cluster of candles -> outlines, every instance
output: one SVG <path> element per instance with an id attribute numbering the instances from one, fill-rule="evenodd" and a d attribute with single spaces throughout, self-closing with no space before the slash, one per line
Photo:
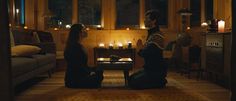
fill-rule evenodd
<path id="1" fill-rule="evenodd" d="M 224 32 L 225 32 L 225 21 L 221 20 L 219 21 L 218 22 L 218 32 L 221 32 L 219 33 Z M 208 25 L 206 22 L 204 22 L 200 25 L 205 29 L 206 29 Z"/>
<path id="2" fill-rule="evenodd" d="M 124 47 L 122 43 L 117 43 L 117 47 L 120 49 L 124 49 L 122 48 Z M 127 48 L 132 48 L 132 42 L 130 41 L 126 42 L 128 43 L 127 46 Z M 98 47 L 99 45 L 99 48 L 105 48 L 105 44 L 103 43 L 99 43 Z M 110 43 L 109 44 L 108 48 L 111 49 L 115 48 L 114 47 L 114 44 Z"/>

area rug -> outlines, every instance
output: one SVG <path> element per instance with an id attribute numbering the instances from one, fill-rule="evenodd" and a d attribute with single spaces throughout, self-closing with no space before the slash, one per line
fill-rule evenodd
<path id="1" fill-rule="evenodd" d="M 190 90 L 185 89 L 174 80 L 175 79 L 168 78 L 168 83 L 166 88 L 160 89 L 152 89 L 138 90 L 134 90 L 127 88 L 124 87 L 124 82 L 122 74 L 106 74 L 103 83 L 103 87 L 98 89 L 72 89 L 64 87 L 63 80 L 64 74 L 62 73 L 60 74 L 55 75 L 50 79 L 46 79 L 33 86 L 22 92 L 16 96 L 16 101 L 209 101 L 209 100 L 200 95 L 195 93 Z"/>

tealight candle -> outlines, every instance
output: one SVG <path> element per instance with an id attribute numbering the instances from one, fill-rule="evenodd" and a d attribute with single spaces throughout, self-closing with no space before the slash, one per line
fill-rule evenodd
<path id="1" fill-rule="evenodd" d="M 111 42 L 109 45 L 109 49 L 113 49 L 113 44 Z"/>
<path id="2" fill-rule="evenodd" d="M 105 46 L 105 44 L 104 43 L 100 43 L 99 46 L 100 48 L 104 48 Z"/>
<path id="3" fill-rule="evenodd" d="M 218 22 L 218 32 L 224 32 L 225 26 L 225 21 L 221 20 L 219 21 Z"/>
<path id="4" fill-rule="evenodd" d="M 28 29 L 28 27 L 26 26 L 24 26 L 24 29 Z"/>
<path id="5" fill-rule="evenodd" d="M 205 22 L 204 22 L 200 25 L 203 27 L 207 27 L 209 25 Z"/>
<path id="6" fill-rule="evenodd" d="M 101 25 L 97 25 L 97 30 L 101 30 L 102 28 L 102 26 Z"/>
<path id="7" fill-rule="evenodd" d="M 207 26 L 209 25 L 205 22 L 204 21 L 201 25 L 201 26 L 203 30 L 203 31 L 207 31 Z"/>
<path id="8" fill-rule="evenodd" d="M 60 30 L 58 28 L 54 28 L 54 30 Z"/>
<path id="9" fill-rule="evenodd" d="M 132 48 L 132 42 L 130 41 L 128 41 L 128 48 Z"/>
<path id="10" fill-rule="evenodd" d="M 124 48 L 123 47 L 122 43 L 118 43 L 118 48 L 120 49 Z"/>

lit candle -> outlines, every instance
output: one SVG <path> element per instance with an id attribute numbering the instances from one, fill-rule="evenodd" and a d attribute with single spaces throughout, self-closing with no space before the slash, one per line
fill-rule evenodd
<path id="1" fill-rule="evenodd" d="M 19 13 L 19 9 L 16 9 L 16 13 L 18 14 Z"/>
<path id="2" fill-rule="evenodd" d="M 200 25 L 203 27 L 207 27 L 209 25 L 205 22 L 204 22 Z"/>
<path id="3" fill-rule="evenodd" d="M 124 48 L 123 47 L 122 43 L 118 43 L 118 48 L 120 49 Z"/>
<path id="4" fill-rule="evenodd" d="M 58 28 L 54 28 L 54 30 L 60 30 Z"/>
<path id="5" fill-rule="evenodd" d="M 225 26 L 225 21 L 221 20 L 219 21 L 218 22 L 218 32 L 224 32 Z"/>
<path id="6" fill-rule="evenodd" d="M 188 27 L 187 26 L 187 30 L 190 30 L 192 28 Z"/>
<path id="7" fill-rule="evenodd" d="M 87 27 L 86 30 L 89 31 L 91 29 Z"/>
<path id="8" fill-rule="evenodd" d="M 71 24 L 70 26 L 69 24 L 65 26 L 68 30 L 69 29 L 71 28 Z"/>
<path id="9" fill-rule="evenodd" d="M 102 29 L 102 26 L 101 25 L 97 25 L 97 29 L 100 30 Z"/>
<path id="10" fill-rule="evenodd" d="M 128 41 L 128 48 L 132 48 L 132 42 L 130 41 Z"/>
<path id="11" fill-rule="evenodd" d="M 20 21 L 18 20 L 20 20 L 19 16 L 20 18 L 19 13 L 19 11 L 21 10 L 17 9 L 16 10 L 16 18 L 17 22 L 16 20 L 18 26 L 19 24 L 20 26 Z"/>
<path id="12" fill-rule="evenodd" d="M 28 29 L 28 27 L 26 26 L 24 26 L 24 29 Z"/>
<path id="13" fill-rule="evenodd" d="M 144 26 L 142 26 L 141 29 L 146 29 L 146 27 Z"/>
<path id="14" fill-rule="evenodd" d="M 113 44 L 111 42 L 109 45 L 109 49 L 113 49 Z"/>
<path id="15" fill-rule="evenodd" d="M 201 26 L 203 30 L 203 31 L 207 31 L 207 26 L 209 25 L 205 22 L 204 21 L 201 25 Z"/>
<path id="16" fill-rule="evenodd" d="M 105 44 L 104 43 L 100 43 L 99 46 L 100 48 L 104 48 L 105 46 Z"/>

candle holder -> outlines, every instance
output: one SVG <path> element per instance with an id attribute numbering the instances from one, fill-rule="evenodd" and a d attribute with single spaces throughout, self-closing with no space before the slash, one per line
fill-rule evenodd
<path id="1" fill-rule="evenodd" d="M 113 44 L 110 43 L 109 45 L 109 49 L 113 49 Z"/>
<path id="2" fill-rule="evenodd" d="M 118 45 L 118 49 L 123 49 L 123 47 L 122 43 L 119 43 Z"/>
<path id="3" fill-rule="evenodd" d="M 132 42 L 129 41 L 128 44 L 128 48 L 131 49 L 132 47 Z"/>

